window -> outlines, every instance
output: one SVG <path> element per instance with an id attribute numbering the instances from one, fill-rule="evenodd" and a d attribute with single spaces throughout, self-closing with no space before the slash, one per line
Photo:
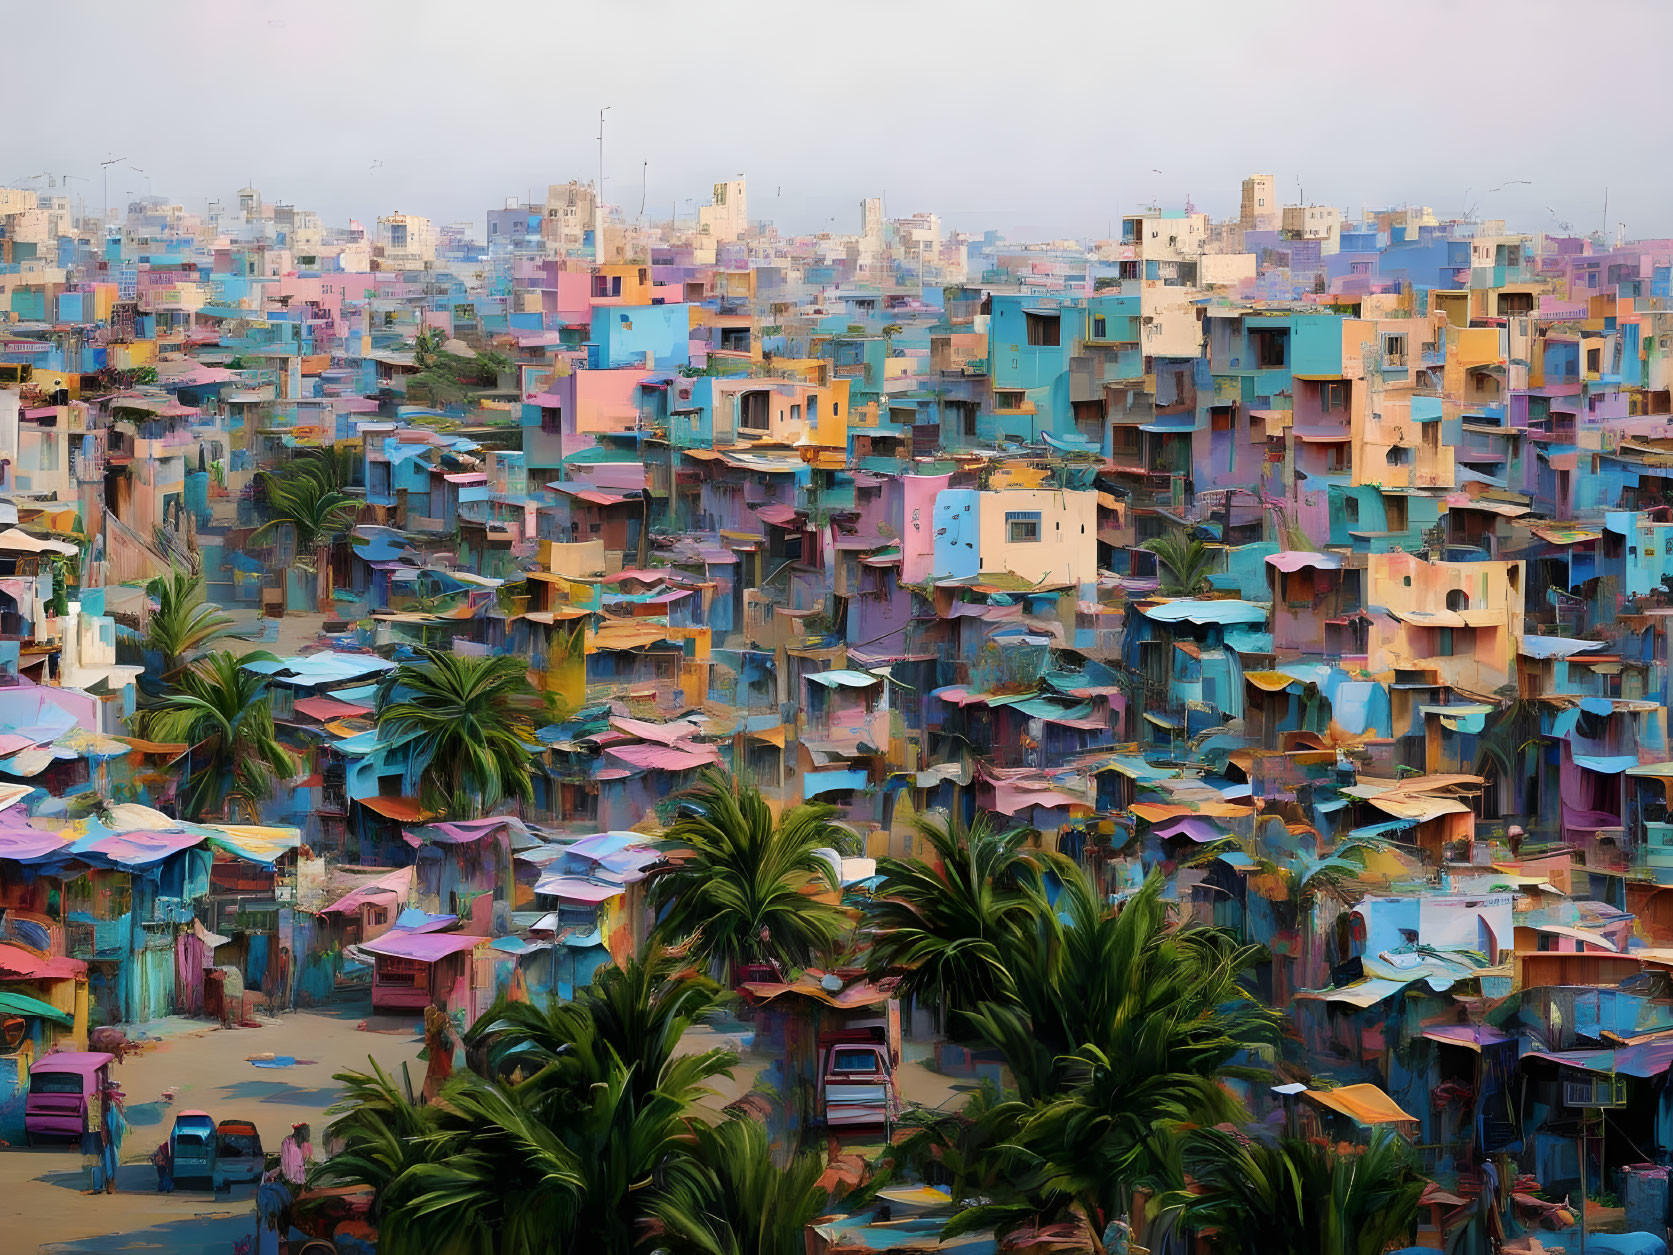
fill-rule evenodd
<path id="1" fill-rule="evenodd" d="M 1257 367 L 1263 369 L 1274 369 L 1283 368 L 1287 363 L 1287 347 L 1288 331 L 1271 329 L 1261 329 L 1250 332 L 1251 344 Z"/>
<path id="2" fill-rule="evenodd" d="M 765 391 L 751 391 L 741 395 L 739 399 L 739 425 L 742 429 L 758 431 L 767 431 L 770 425 L 769 410 L 769 394 Z"/>
<path id="3" fill-rule="evenodd" d="M 995 408 L 999 410 L 1017 410 L 1022 408 L 1025 400 L 1025 394 L 1021 391 L 1002 390 L 995 392 L 994 397 Z"/>
<path id="4" fill-rule="evenodd" d="M 1048 314 L 1025 313 L 1027 341 L 1030 346 L 1060 346 L 1061 319 L 1057 314 Z"/>
<path id="5" fill-rule="evenodd" d="M 1040 540 L 1040 528 L 1041 516 L 1039 512 L 1024 512 L 1012 511 L 1006 513 L 1007 542 L 1012 543 L 1034 543 Z"/>
<path id="6" fill-rule="evenodd" d="M 1412 450 L 1403 446 L 1392 446 L 1387 450 L 1386 461 L 1390 467 L 1403 467 L 1411 465 L 1412 459 Z"/>
<path id="7" fill-rule="evenodd" d="M 1383 346 L 1384 366 L 1403 369 L 1407 364 L 1407 336 L 1403 335 L 1389 335 L 1384 337 Z"/>
<path id="8" fill-rule="evenodd" d="M 1588 372 L 1596 373 L 1601 371 L 1601 348 L 1588 348 L 1586 356 L 1586 368 Z"/>
<path id="9" fill-rule="evenodd" d="M 1321 385 L 1321 399 L 1324 412 L 1329 413 L 1346 410 L 1348 406 L 1348 384 L 1344 382 L 1328 382 Z"/>
<path id="10" fill-rule="evenodd" d="M 1357 523 L 1360 519 L 1360 502 L 1356 496 L 1346 496 L 1344 500 L 1344 514 L 1347 521 L 1351 523 Z"/>
<path id="11" fill-rule="evenodd" d="M 1467 593 L 1460 589 L 1448 590 L 1445 601 L 1447 609 L 1451 611 L 1463 611 L 1469 609 L 1469 598 Z"/>
<path id="12" fill-rule="evenodd" d="M 1093 338 L 1097 340 L 1102 340 L 1107 338 L 1107 325 L 1105 316 L 1095 316 L 1093 319 Z"/>

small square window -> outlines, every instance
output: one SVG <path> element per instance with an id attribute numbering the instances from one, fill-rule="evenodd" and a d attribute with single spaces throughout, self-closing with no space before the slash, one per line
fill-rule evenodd
<path id="1" fill-rule="evenodd" d="M 1041 516 L 1039 512 L 1019 512 L 1013 511 L 1006 514 L 1007 541 L 1011 543 L 1034 543 L 1040 540 L 1040 528 Z"/>

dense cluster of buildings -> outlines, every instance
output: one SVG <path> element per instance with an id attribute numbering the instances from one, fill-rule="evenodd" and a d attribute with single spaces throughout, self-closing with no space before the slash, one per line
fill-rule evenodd
<path id="1" fill-rule="evenodd" d="M 1281 204 L 1271 177 L 1246 179 L 1238 221 L 1152 208 L 1123 217 L 1111 240 L 1019 244 L 862 202 L 856 233 L 790 236 L 750 220 L 744 179 L 720 183 L 695 221 L 633 222 L 575 182 L 462 229 L 401 212 L 343 229 L 249 189 L 201 214 L 146 198 L 117 221 L 75 216 L 66 195 L 0 189 L 0 524 L 0 1086 L 55 1040 L 233 997 L 307 1001 L 369 965 L 375 1005 L 477 1011 L 512 982 L 563 994 L 644 936 L 643 883 L 669 797 L 711 764 L 747 772 L 784 802 L 829 802 L 853 836 L 843 878 L 863 885 L 872 858 L 915 852 L 909 817 L 932 808 L 988 810 L 1083 863 L 1117 897 L 1161 866 L 1181 911 L 1270 947 L 1262 993 L 1293 1015 L 1297 1079 L 1376 1086 L 1387 1103 L 1346 1114 L 1401 1124 L 1455 1189 L 1504 1152 L 1549 1190 L 1578 1180 L 1582 1144 L 1596 1173 L 1673 1156 L 1673 826 L 1667 716 L 1673 517 L 1673 243 L 1530 234 L 1410 207 L 1362 214 Z M 304 771 L 253 823 L 187 823 L 173 816 L 189 748 L 130 735 L 150 580 L 180 566 L 204 572 L 211 599 L 267 628 L 315 615 L 318 641 L 256 667 Z M 533 802 L 497 818 L 448 823 L 420 805 L 418 747 L 374 721 L 380 678 L 417 647 L 522 658 L 559 713 L 540 733 Z M 258 473 L 319 448 L 342 464 L 359 518 L 309 553 L 259 527 Z M 1583 1144 L 1568 1087 L 1585 1081 L 1628 1097 Z M 436 355 L 482 366 L 466 387 L 437 376 Z"/>

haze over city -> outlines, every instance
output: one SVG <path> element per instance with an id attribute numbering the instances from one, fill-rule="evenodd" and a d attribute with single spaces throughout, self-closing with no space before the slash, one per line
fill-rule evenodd
<path id="1" fill-rule="evenodd" d="M 1654 4 L 1002 4 L 328 3 L 0 4 L 8 111 L 0 125 L 0 1252 L 216 1255 L 1667 1255 L 1673 1199 L 1673 177 L 1658 144 L 1670 10 Z"/>
<path id="2" fill-rule="evenodd" d="M 1591 3 L 1417 0 L 1374 20 L 1325 0 L 1267 3 L 1209 0 L 1183 11 L 1127 4 L 851 1 L 837 10 L 809 4 L 505 3 L 182 0 L 166 11 L 80 0 L 44 5 L 5 4 L 9 43 L 44 48 L 70 30 L 91 64 L 133 66 L 133 74 L 66 75 L 54 57 L 23 56 L 7 71 L 19 124 L 0 139 L 1 179 L 48 171 L 83 175 L 77 194 L 97 195 L 101 160 L 120 155 L 150 177 L 128 176 L 122 191 L 154 191 L 196 207 L 252 182 L 337 222 L 405 209 L 441 221 L 479 220 L 485 206 L 597 170 L 598 110 L 606 114 L 606 201 L 653 218 L 689 212 L 715 180 L 746 172 L 758 215 L 793 233 L 848 226 L 857 197 L 885 195 L 890 212 L 934 211 L 960 230 L 1002 229 L 1015 238 L 1101 237 L 1111 217 L 1149 203 L 1235 213 L 1236 180 L 1245 169 L 1274 170 L 1287 193 L 1350 210 L 1418 202 L 1456 215 L 1472 204 L 1525 230 L 1554 230 L 1556 220 L 1642 236 L 1673 235 L 1673 175 L 1645 143 L 1664 104 L 1649 58 L 1673 33 L 1673 10 L 1652 0 Z M 1592 108 L 1573 95 L 1607 79 L 1606 104 Z M 1494 56 L 1525 48 L 1528 65 Z"/>

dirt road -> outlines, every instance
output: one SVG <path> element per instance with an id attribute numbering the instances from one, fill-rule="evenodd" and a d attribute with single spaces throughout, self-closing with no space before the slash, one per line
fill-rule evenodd
<path id="1" fill-rule="evenodd" d="M 265 1148 L 276 1150 L 294 1121 L 307 1121 L 317 1133 L 340 1090 L 332 1074 L 349 1068 L 366 1068 L 368 1055 L 396 1075 L 407 1062 L 415 1085 L 423 1079 L 416 1020 L 343 1011 L 296 1012 L 257 1029 L 219 1030 L 202 1021 L 172 1020 L 144 1027 L 158 1042 L 115 1067 L 115 1077 L 125 1093 L 128 1124 L 117 1195 L 83 1196 L 78 1150 L 0 1150 L 0 1235 L 0 1250 L 113 1254 L 129 1251 L 166 1251 L 174 1255 L 231 1255 L 236 1239 L 253 1233 L 252 1186 L 219 1197 L 201 1189 L 158 1195 L 149 1155 L 166 1136 L 178 1110 L 206 1110 L 217 1120 L 242 1117 L 257 1124 Z M 258 1068 L 246 1057 L 260 1053 L 293 1057 L 294 1066 Z"/>

